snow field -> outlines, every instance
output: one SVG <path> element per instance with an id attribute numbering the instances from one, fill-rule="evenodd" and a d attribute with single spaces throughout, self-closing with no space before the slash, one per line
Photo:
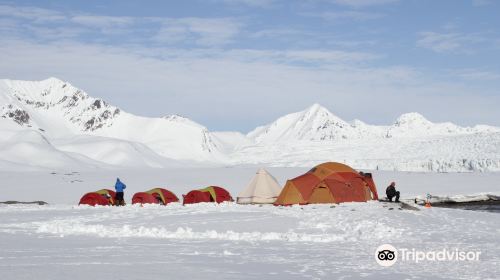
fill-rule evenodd
<path id="1" fill-rule="evenodd" d="M 183 168 L 134 170 L 43 172 L 0 172 L 1 191 L 0 200 L 46 200 L 50 205 L 0 205 L 0 274 L 3 279 L 88 279 L 90 273 L 93 279 L 375 279 L 496 279 L 500 273 L 500 226 L 497 213 L 479 212 L 440 208 L 425 209 L 419 206 L 420 211 L 400 210 L 396 204 L 374 202 L 284 207 L 245 205 L 231 203 L 182 205 L 178 203 L 161 206 L 155 205 L 115 207 L 75 206 L 83 193 L 105 187 L 111 188 L 117 175 L 127 184 L 126 201 L 136 192 L 157 186 L 169 188 L 180 197 L 192 189 L 214 184 L 224 186 L 235 197 L 255 174 L 257 167 L 227 168 Z M 500 173 L 423 173 L 375 171 L 373 175 L 381 197 L 389 182 L 395 180 L 404 200 L 430 193 L 440 197 L 467 198 L 499 194 Z M 465 251 L 481 251 L 481 259 L 476 262 L 399 262 L 388 268 L 380 267 L 374 260 L 375 249 L 386 242 L 400 248 L 423 250 L 459 249 Z M 280 184 L 305 172 L 307 168 L 268 168 Z"/>
<path id="2" fill-rule="evenodd" d="M 395 205 L 370 202 L 335 205 L 319 205 L 284 207 L 241 205 L 226 203 L 218 205 L 204 203 L 184 207 L 177 203 L 165 207 L 155 206 L 96 207 L 55 205 L 47 206 L 18 206 L 0 207 L 0 232 L 2 247 L 0 272 L 11 280 L 35 272 L 44 279 L 64 279 L 54 275 L 52 271 L 56 270 L 65 276 L 85 268 L 99 271 L 95 279 L 104 279 L 107 274 L 130 279 L 142 274 L 145 279 L 155 279 L 166 273 L 174 279 L 188 275 L 194 279 L 309 279 L 333 278 L 356 279 L 363 275 L 368 279 L 387 278 L 391 279 L 412 278 L 451 279 L 495 279 L 500 270 L 496 265 L 500 259 L 498 247 L 500 227 L 497 222 L 498 214 L 490 213 L 432 208 L 419 211 L 399 210 Z M 420 250 L 437 250 L 443 248 L 482 251 L 481 260 L 477 262 L 400 263 L 390 268 L 381 268 L 373 258 L 374 250 L 385 242 L 401 248 L 416 248 Z M 75 273 L 71 279 L 84 279 L 88 275 Z"/>

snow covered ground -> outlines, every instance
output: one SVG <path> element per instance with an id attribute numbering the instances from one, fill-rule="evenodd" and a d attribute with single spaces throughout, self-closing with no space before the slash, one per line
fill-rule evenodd
<path id="1" fill-rule="evenodd" d="M 235 196 L 252 177 L 257 167 L 242 168 L 190 168 L 78 172 L 0 172 L 0 200 L 44 200 L 52 204 L 45 206 L 21 205 L 0 205 L 0 274 L 3 279 L 246 279 L 497 279 L 500 274 L 500 226 L 498 213 L 481 212 L 439 208 L 426 209 L 419 206 L 420 211 L 402 210 L 396 205 L 376 202 L 286 207 L 239 205 L 228 203 L 219 205 L 203 204 L 185 206 L 174 204 L 165 207 L 155 206 L 95 207 L 75 206 L 83 193 L 112 185 L 115 176 L 120 176 L 128 185 L 126 196 L 127 202 L 135 192 L 158 186 L 167 187 L 179 196 L 191 189 L 213 184 L 224 186 Z M 433 173 L 373 172 L 380 193 L 391 180 L 396 181 L 403 197 L 409 199 L 429 193 L 443 196 L 485 194 L 500 194 L 500 173 Z M 481 252 L 480 261 L 424 261 L 417 263 L 399 260 L 393 267 L 382 267 L 375 262 L 374 255 L 376 248 L 386 242 L 396 247 L 428 251 L 444 249 Z M 281 183 L 304 172 L 306 168 L 270 168 L 269 170 Z"/>

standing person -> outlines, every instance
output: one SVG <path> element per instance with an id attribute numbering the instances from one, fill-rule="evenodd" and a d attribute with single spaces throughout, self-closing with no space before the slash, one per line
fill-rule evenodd
<path id="1" fill-rule="evenodd" d="M 391 183 L 386 189 L 386 195 L 390 202 L 392 202 L 392 198 L 395 197 L 395 202 L 399 202 L 400 192 L 398 191 L 396 191 L 395 187 L 396 183 L 395 182 L 391 182 Z"/>
<path id="2" fill-rule="evenodd" d="M 121 182 L 119 178 L 117 178 L 115 185 L 116 194 L 115 201 L 115 206 L 121 206 L 125 205 L 124 196 L 124 189 L 126 189 L 126 185 L 125 184 Z"/>

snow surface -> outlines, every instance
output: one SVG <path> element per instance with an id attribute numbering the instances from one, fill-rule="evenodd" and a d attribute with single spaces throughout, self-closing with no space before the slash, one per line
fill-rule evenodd
<path id="1" fill-rule="evenodd" d="M 39 81 L 0 80 L 0 167 L 4 170 L 63 169 L 68 166 L 80 169 L 146 167 L 162 168 L 181 165 L 242 166 L 255 164 L 275 166 L 296 166 L 309 167 L 325 161 L 337 161 L 346 163 L 356 168 L 387 170 L 448 172 L 500 171 L 500 128 L 484 125 L 463 127 L 450 123 L 434 123 L 417 113 L 402 114 L 392 125 L 382 126 L 371 125 L 358 120 L 347 122 L 317 103 L 302 111 L 286 115 L 269 124 L 259 127 L 245 135 L 238 132 L 212 132 L 202 125 L 180 116 L 172 115 L 160 118 L 149 118 L 133 115 L 88 94 L 66 82 L 53 78 Z"/>
<path id="2" fill-rule="evenodd" d="M 421 211 L 399 210 L 398 205 L 378 202 L 283 207 L 239 205 L 233 203 L 182 205 L 178 202 L 167 206 L 147 205 L 128 205 L 124 207 L 99 207 L 75 206 L 82 193 L 111 185 L 117 175 L 127 184 L 126 201 L 135 193 L 158 185 L 168 188 L 179 196 L 191 189 L 212 184 L 224 186 L 235 196 L 254 175 L 256 168 L 184 168 L 133 170 L 68 171 L 64 173 L 36 172 L 0 172 L 0 200 L 45 200 L 52 204 L 45 206 L 21 205 L 0 205 L 0 274 L 3 279 L 89 279 L 141 279 L 491 279 L 497 279 L 500 274 L 500 226 L 497 213 L 480 212 L 441 208 L 427 209 L 417 205 Z M 437 196 L 500 194 L 500 173 L 426 173 L 375 171 L 373 175 L 381 194 L 390 181 L 395 180 L 404 200 L 430 193 Z M 455 249 L 481 251 L 481 260 L 466 262 L 450 261 L 413 263 L 400 261 L 390 268 L 381 267 L 374 260 L 375 249 L 386 242 L 396 247 L 423 250 Z M 280 183 L 304 172 L 305 168 L 268 168 Z"/>

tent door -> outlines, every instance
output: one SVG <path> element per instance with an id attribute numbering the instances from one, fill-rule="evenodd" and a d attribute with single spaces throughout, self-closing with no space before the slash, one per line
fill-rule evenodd
<path id="1" fill-rule="evenodd" d="M 329 188 L 325 185 L 318 185 L 313 191 L 308 201 L 308 203 L 335 203 L 335 201 L 332 194 L 331 193 Z"/>

